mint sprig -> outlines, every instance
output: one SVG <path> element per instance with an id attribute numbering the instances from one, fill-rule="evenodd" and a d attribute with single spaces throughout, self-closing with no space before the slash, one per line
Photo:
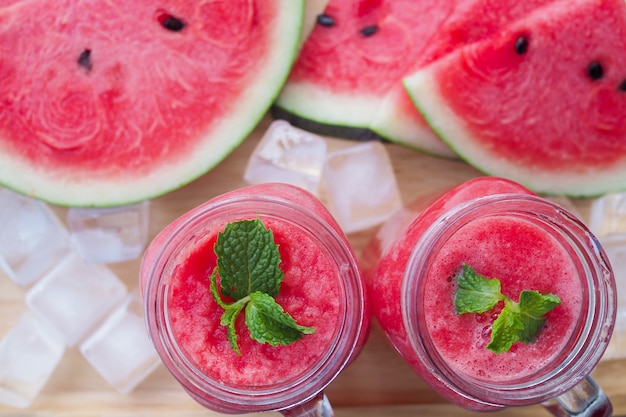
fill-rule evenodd
<path id="1" fill-rule="evenodd" d="M 218 233 L 218 238 L 214 248 L 217 258 L 217 264 L 210 277 L 210 289 L 212 297 L 224 311 L 220 320 L 220 325 L 227 327 L 227 336 L 232 349 L 241 354 L 237 343 L 236 320 L 240 313 L 245 310 L 245 323 L 249 330 L 251 338 L 260 343 L 267 343 L 273 346 L 290 344 L 300 339 L 306 334 L 312 334 L 316 329 L 299 325 L 274 299 L 279 292 L 284 275 L 280 267 L 281 258 L 271 230 L 267 229 L 260 219 L 239 221 L 227 224 L 223 232 Z M 229 303 L 222 300 L 220 292 L 225 296 L 232 298 L 233 302 Z M 217 283 L 218 274 L 220 278 L 220 291 Z"/>
<path id="2" fill-rule="evenodd" d="M 487 348 L 496 353 L 501 353 L 509 351 L 512 345 L 519 341 L 527 344 L 536 342 L 537 335 L 545 323 L 546 319 L 544 315 L 561 303 L 559 297 L 553 294 L 544 295 L 534 290 L 523 290 L 520 294 L 519 303 L 501 293 L 500 281 L 496 278 L 488 278 L 476 273 L 474 269 L 464 264 L 456 277 L 457 289 L 454 296 L 455 308 L 458 314 L 476 313 L 480 314 L 495 308 L 500 301 L 504 301 L 504 307 L 492 325 L 491 338 Z"/>

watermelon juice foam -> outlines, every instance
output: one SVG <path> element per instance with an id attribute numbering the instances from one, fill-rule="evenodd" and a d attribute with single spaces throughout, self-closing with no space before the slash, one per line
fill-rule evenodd
<path id="1" fill-rule="evenodd" d="M 573 406 L 592 404 L 584 415 L 611 415 L 611 403 L 588 375 L 598 362 L 608 343 L 614 324 L 616 304 L 615 284 L 610 267 L 597 241 L 577 219 L 560 207 L 531 193 L 516 183 L 498 178 L 479 178 L 460 185 L 444 194 L 428 206 L 418 201 L 419 214 L 411 211 L 412 206 L 382 227 L 365 251 L 363 264 L 375 316 L 393 345 L 414 370 L 447 399 L 465 408 L 486 411 L 511 406 L 543 403 L 555 415 L 568 415 L 560 404 L 564 401 Z M 539 297 L 538 304 L 522 301 L 523 290 L 531 290 L 523 296 Z M 548 312 L 523 310 L 549 304 Z M 532 326 L 539 329 L 536 333 L 528 333 Z"/>
<path id="2" fill-rule="evenodd" d="M 220 196 L 188 212 L 159 233 L 149 246 L 142 261 L 140 275 L 148 329 L 153 342 L 165 365 L 194 399 L 207 408 L 226 413 L 243 413 L 280 410 L 286 415 L 303 415 L 312 408 L 326 407 L 326 414 L 331 411 L 321 392 L 359 352 L 368 334 L 370 317 L 360 271 L 348 241 L 324 206 L 308 192 L 289 185 L 279 184 L 264 184 L 243 188 Z M 229 224 L 250 224 L 258 220 L 271 232 L 280 257 L 279 267 L 284 277 L 273 300 L 301 326 L 312 330 L 291 343 L 274 346 L 251 339 L 252 329 L 247 327 L 247 320 L 252 314 L 246 307 L 232 320 L 237 350 L 233 348 L 228 326 L 221 323 L 225 310 L 220 305 L 232 302 L 226 294 L 226 266 L 218 263 L 218 233 L 225 233 Z M 212 293 L 212 285 L 221 285 L 219 303 Z M 212 274 L 218 264 L 219 277 L 212 281 Z M 249 294 L 241 300 L 254 305 Z"/>

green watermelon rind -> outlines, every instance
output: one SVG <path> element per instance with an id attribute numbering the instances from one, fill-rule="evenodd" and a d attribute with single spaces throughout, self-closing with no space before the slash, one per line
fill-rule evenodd
<path id="1" fill-rule="evenodd" d="M 294 126 L 318 135 L 334 137 L 358 141 L 363 141 L 384 140 L 370 129 L 355 127 L 327 124 L 314 121 L 310 119 L 304 118 L 290 112 L 279 106 L 273 105 L 270 111 L 271 116 L 276 120 L 284 120 Z"/>
<path id="2" fill-rule="evenodd" d="M 10 152 L 2 150 L 0 141 L 0 178 L 11 179 L 0 182 L 2 186 L 49 203 L 61 206 L 84 207 L 101 207 L 126 205 L 155 198 L 180 188 L 204 175 L 221 162 L 245 140 L 265 116 L 278 95 L 287 78 L 299 51 L 305 12 L 305 0 L 280 0 L 278 22 L 273 29 L 273 43 L 264 65 L 257 68 L 255 83 L 247 88 L 233 108 L 229 116 L 220 121 L 217 127 L 211 130 L 210 135 L 198 141 L 198 147 L 183 160 L 155 170 L 132 181 L 125 177 L 126 182 L 121 184 L 119 179 L 88 178 L 77 183 L 76 178 L 81 178 L 81 172 L 52 172 L 48 169 L 36 169 L 28 161 L 22 162 Z"/>
<path id="3" fill-rule="evenodd" d="M 312 83 L 291 81 L 285 85 L 275 104 L 275 114 L 287 115 L 288 121 L 296 126 L 318 134 L 362 141 L 378 139 L 404 146 L 415 151 L 440 157 L 452 158 L 456 156 L 437 135 L 426 127 L 418 126 L 411 121 L 394 116 L 393 112 L 395 108 L 388 97 L 360 92 L 356 93 L 343 93 L 320 87 Z M 348 113 L 345 109 L 352 109 Z"/>
<path id="4" fill-rule="evenodd" d="M 446 103 L 439 91 L 437 79 L 435 75 L 439 66 L 445 65 L 445 58 L 404 78 L 403 84 L 413 103 L 436 134 L 465 162 L 484 174 L 508 178 L 539 194 L 580 198 L 590 198 L 625 189 L 626 185 L 626 166 L 618 169 L 595 170 L 591 168 L 589 172 L 551 171 L 543 171 L 535 167 L 517 165 L 505 162 L 496 153 L 491 153 L 483 146 L 475 145 L 475 140 L 464 126 L 463 118 L 456 114 Z"/>
<path id="5" fill-rule="evenodd" d="M 304 119 L 308 119 L 320 124 L 357 128 L 366 128 L 377 108 L 377 103 L 381 100 L 378 95 L 363 93 L 349 94 L 338 93 L 326 88 L 320 87 L 312 83 L 304 82 L 289 81 L 284 86 L 275 103 L 276 106 L 288 112 Z M 349 114 L 345 109 L 350 109 Z"/>

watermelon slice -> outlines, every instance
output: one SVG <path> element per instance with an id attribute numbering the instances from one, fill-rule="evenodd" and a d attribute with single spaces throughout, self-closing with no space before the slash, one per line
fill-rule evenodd
<path id="1" fill-rule="evenodd" d="M 471 0 L 456 3 L 453 13 L 437 29 L 420 55 L 416 57 L 407 73 L 412 73 L 460 47 L 491 36 L 510 23 L 545 5 L 556 0 L 527 0 L 523 1 L 513 0 Z M 441 142 L 415 107 L 405 90 L 402 81 L 395 83 L 386 95 L 368 127 L 379 135 L 409 147 L 443 156 L 451 156 L 451 150 Z"/>
<path id="2" fill-rule="evenodd" d="M 322 125 L 318 132 L 358 138 L 363 135 L 367 140 L 373 137 L 367 130 L 383 98 L 395 83 L 401 86 L 401 80 L 415 57 L 420 55 L 438 26 L 452 13 L 454 1 L 416 0 L 331 0 L 303 47 L 289 78 L 276 103 L 277 108 L 300 119 L 314 123 L 302 123 L 279 112 L 275 113 L 302 127 L 314 130 L 315 124 Z M 433 133 L 434 147 L 444 153 L 452 154 L 449 149 Z M 329 126 L 348 128 L 330 130 L 323 128 Z"/>
<path id="3" fill-rule="evenodd" d="M 453 156 L 453 152 L 436 135 L 414 107 L 402 84 L 403 77 L 463 45 L 478 41 L 498 31 L 501 27 L 554 0 L 462 0 L 446 1 L 424 0 L 331 0 L 318 25 L 309 37 L 277 102 L 274 114 L 302 127 L 322 133 L 361 139 L 380 137 L 423 151 L 443 156 Z M 365 37 L 368 28 L 374 32 Z"/>
<path id="4" fill-rule="evenodd" d="M 0 11 L 0 183 L 23 193 L 61 205 L 82 206 L 120 205 L 154 197 L 174 189 L 200 176 L 219 162 L 245 138 L 266 112 L 284 83 L 299 49 L 304 11 L 303 0 L 163 0 L 156 2 L 145 0 L 56 0 L 52 2 L 7 0 Z"/>
<path id="5" fill-rule="evenodd" d="M 405 85 L 414 102 L 431 125 L 454 150 L 471 164 L 486 173 L 510 178 L 537 192 L 578 196 L 591 196 L 626 188 L 626 3 L 622 0 L 573 0 L 554 3 L 509 26 L 506 30 L 488 39 L 461 48 L 406 78 Z"/>

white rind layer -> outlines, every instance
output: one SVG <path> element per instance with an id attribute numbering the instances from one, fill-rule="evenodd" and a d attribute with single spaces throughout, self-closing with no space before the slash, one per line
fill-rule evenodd
<path id="1" fill-rule="evenodd" d="M 362 91 L 351 93 L 338 93 L 329 89 L 325 89 L 311 83 L 290 81 L 283 88 L 276 102 L 277 106 L 304 119 L 322 124 L 360 129 L 369 129 L 385 139 L 418 151 L 445 157 L 454 157 L 455 155 L 447 145 L 427 126 L 423 126 L 416 123 L 399 110 L 395 104 L 393 92 L 386 96 L 368 94 Z"/>
<path id="2" fill-rule="evenodd" d="M 361 128 L 366 128 L 369 124 L 381 101 L 381 96 L 366 93 L 350 94 L 343 94 L 321 88 L 317 85 L 305 82 L 296 82 L 290 81 L 284 87 L 276 101 L 277 105 L 291 113 L 315 122 L 325 124 Z"/>
<path id="3" fill-rule="evenodd" d="M 452 158 L 456 156 L 446 143 L 442 141 L 436 133 L 428 127 L 417 123 L 404 112 L 399 110 L 396 105 L 395 91 L 392 91 L 383 101 L 377 111 L 370 125 L 370 129 L 382 137 L 415 150 L 437 156 Z"/>
<path id="4" fill-rule="evenodd" d="M 365 93 L 361 91 L 353 93 L 339 93 L 308 82 L 295 82 L 291 81 L 286 84 L 276 102 L 277 106 L 302 118 L 322 124 L 355 128 L 360 129 L 370 129 L 385 139 L 416 150 L 438 156 L 451 157 L 456 156 L 447 145 L 428 127 L 417 124 L 397 108 L 392 94 L 382 97 L 377 95 Z"/>

